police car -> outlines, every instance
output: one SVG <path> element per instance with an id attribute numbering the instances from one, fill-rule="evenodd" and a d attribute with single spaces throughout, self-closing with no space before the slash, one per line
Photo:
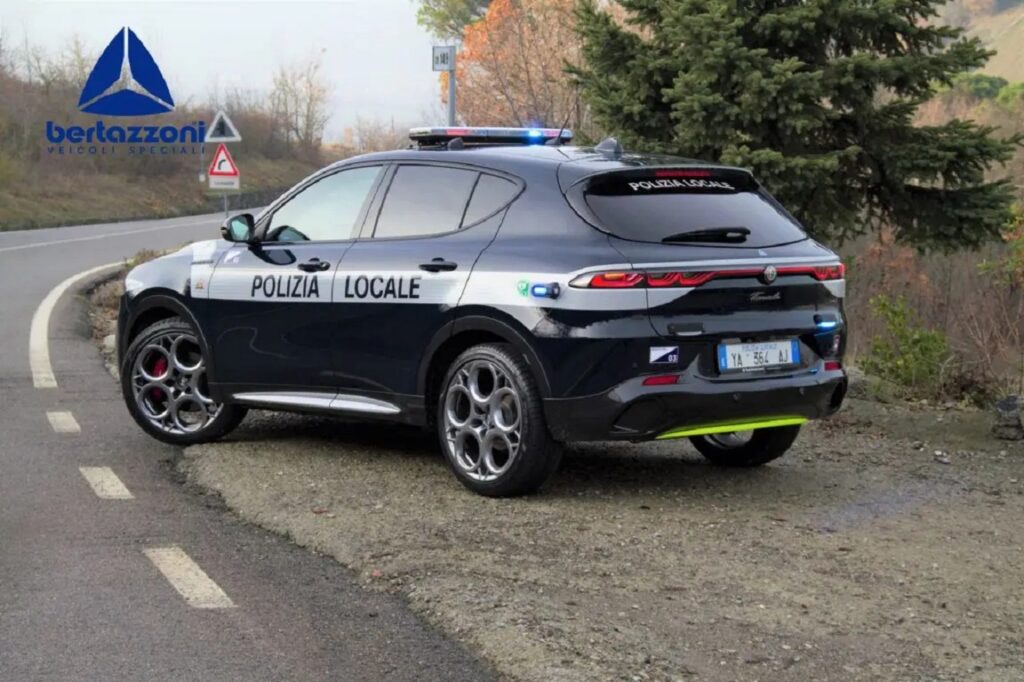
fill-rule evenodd
<path id="1" fill-rule="evenodd" d="M 791 446 L 803 422 L 835 413 L 845 396 L 844 267 L 834 253 L 811 238 L 746 170 L 674 157 L 627 153 L 611 138 L 592 148 L 570 146 L 571 132 L 551 129 L 418 128 L 408 150 L 365 155 L 338 162 L 305 179 L 258 215 L 236 215 L 225 222 L 220 240 L 197 243 L 136 268 L 128 275 L 118 323 L 123 395 L 137 424 L 159 440 L 184 445 L 219 438 L 236 427 L 251 407 L 401 422 L 433 429 L 457 479 L 479 494 L 501 496 L 534 492 L 556 471 L 562 442 L 605 440 L 643 441 L 687 438 L 714 464 L 753 467 L 779 457 Z"/>

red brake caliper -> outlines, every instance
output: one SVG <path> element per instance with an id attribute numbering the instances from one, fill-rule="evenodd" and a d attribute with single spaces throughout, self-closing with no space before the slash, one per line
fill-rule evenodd
<path id="1" fill-rule="evenodd" d="M 150 372 L 152 376 L 158 377 L 163 375 L 167 371 L 168 365 L 167 359 L 158 355 Z M 152 394 L 154 399 L 159 401 L 165 399 L 166 395 L 163 389 L 152 389 Z"/>

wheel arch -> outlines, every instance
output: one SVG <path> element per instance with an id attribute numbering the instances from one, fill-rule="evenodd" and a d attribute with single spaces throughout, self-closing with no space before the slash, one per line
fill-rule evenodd
<path id="1" fill-rule="evenodd" d="M 423 396 L 428 424 L 432 423 L 434 402 L 438 395 L 440 382 L 451 363 L 456 357 L 470 347 L 484 343 L 505 343 L 514 347 L 525 358 L 542 397 L 550 396 L 550 387 L 546 373 L 538 355 L 527 340 L 527 331 L 517 329 L 514 322 L 507 322 L 491 317 L 480 315 L 469 315 L 455 320 L 440 331 L 429 344 L 418 374 L 417 384 L 418 394 Z"/>
<path id="2" fill-rule="evenodd" d="M 203 330 L 196 317 L 183 301 L 171 290 L 147 292 L 132 300 L 130 311 L 125 322 L 123 337 L 118 339 L 119 355 L 119 364 L 123 364 L 125 354 L 131 343 L 143 329 L 157 322 L 174 317 L 181 317 L 192 326 L 196 333 L 207 362 L 207 371 L 211 381 L 214 377 L 214 362 L 211 350 L 206 340 Z"/>

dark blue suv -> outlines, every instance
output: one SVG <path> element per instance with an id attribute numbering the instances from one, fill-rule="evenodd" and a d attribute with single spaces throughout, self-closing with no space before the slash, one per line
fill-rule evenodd
<path id="1" fill-rule="evenodd" d="M 564 441 L 689 438 L 714 464 L 742 466 L 760 465 L 785 453 L 805 421 L 834 413 L 844 399 L 844 268 L 835 254 L 817 242 L 745 170 L 680 158 L 626 153 L 611 139 L 591 149 L 568 146 L 568 131 L 539 129 L 414 128 L 411 149 L 354 157 L 330 166 L 301 182 L 257 216 L 237 215 L 225 222 L 220 240 L 197 243 L 134 269 L 127 278 L 119 329 L 123 392 L 129 410 L 143 429 L 161 440 L 182 445 L 219 438 L 238 425 L 249 406 L 392 421 L 434 428 L 454 473 L 466 486 L 486 496 L 534 492 L 556 470 Z"/>

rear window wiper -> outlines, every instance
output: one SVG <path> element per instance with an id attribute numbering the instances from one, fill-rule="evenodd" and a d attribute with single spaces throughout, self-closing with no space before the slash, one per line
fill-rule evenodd
<path id="1" fill-rule="evenodd" d="M 744 227 L 721 227 L 695 230 L 674 234 L 661 239 L 662 243 L 685 242 L 706 242 L 729 243 L 740 243 L 745 241 L 751 230 Z"/>

